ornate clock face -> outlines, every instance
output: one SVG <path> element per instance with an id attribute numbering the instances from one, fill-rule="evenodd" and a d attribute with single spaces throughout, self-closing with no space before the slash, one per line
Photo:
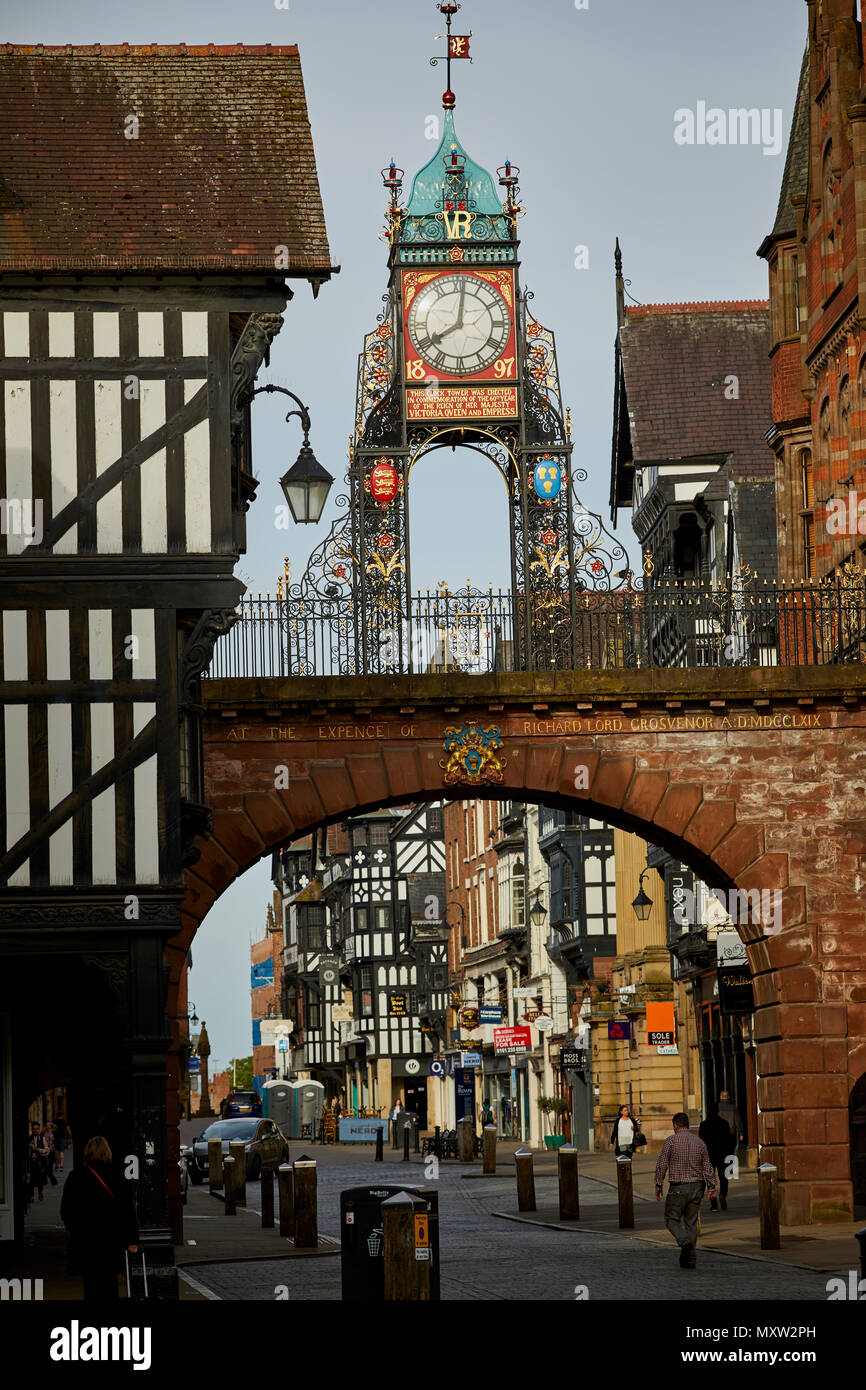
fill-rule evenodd
<path id="1" fill-rule="evenodd" d="M 505 350 L 511 331 L 510 312 L 504 299 L 494 287 L 474 275 L 454 274 L 438 277 L 415 295 L 408 315 L 407 328 L 413 347 L 425 362 L 438 371 L 459 376 L 471 376 L 490 367 Z"/>

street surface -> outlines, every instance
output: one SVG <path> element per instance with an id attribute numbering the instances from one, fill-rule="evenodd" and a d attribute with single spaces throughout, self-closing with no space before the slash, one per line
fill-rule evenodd
<path id="1" fill-rule="evenodd" d="M 493 1214 L 516 1212 L 515 1184 L 510 1162 L 499 1177 L 464 1178 L 464 1165 L 441 1164 L 438 1179 L 442 1300 L 573 1301 L 577 1298 L 664 1301 L 775 1300 L 826 1301 L 829 1271 L 698 1248 L 697 1270 L 680 1270 L 675 1243 L 574 1227 L 565 1231 L 501 1218 Z M 272 1300 L 279 1296 L 302 1301 L 340 1299 L 340 1257 L 227 1259 L 218 1263 L 197 1263 L 209 1242 L 226 1231 L 227 1223 L 245 1223 L 236 1233 L 260 1224 L 259 1184 L 247 1187 L 247 1209 L 228 1219 L 205 1187 L 191 1188 L 185 1218 L 185 1238 L 197 1243 L 177 1253 L 183 1269 L 196 1283 L 182 1295 L 229 1300 Z M 405 1165 L 391 1152 L 385 1165 L 374 1163 L 371 1148 L 351 1151 L 307 1145 L 307 1154 L 318 1161 L 319 1234 L 339 1240 L 339 1192 L 350 1187 L 404 1182 L 412 1186 L 429 1186 L 420 1157 Z M 581 1211 L 587 1221 L 610 1210 L 614 1197 L 611 1187 L 599 1180 L 581 1177 Z M 535 1174 L 538 1209 L 556 1207 L 557 1179 Z M 661 1216 L 653 1201 L 635 1193 L 638 1226 L 655 1228 Z M 705 1234 L 719 1217 L 702 1208 Z M 278 1232 L 263 1232 L 262 1236 L 279 1248 Z M 303 1147 L 295 1140 L 291 1159 L 301 1157 Z"/>

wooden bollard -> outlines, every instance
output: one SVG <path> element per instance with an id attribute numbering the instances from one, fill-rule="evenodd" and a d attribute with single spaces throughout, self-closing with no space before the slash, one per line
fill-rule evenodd
<path id="1" fill-rule="evenodd" d="M 474 1122 L 470 1117 L 463 1117 L 457 1124 L 457 1160 L 465 1163 L 474 1161 L 474 1141 L 475 1137 Z"/>
<path id="2" fill-rule="evenodd" d="M 222 1190 L 223 1186 L 222 1161 L 222 1141 L 217 1138 L 208 1140 L 209 1186 L 211 1192 Z"/>
<path id="3" fill-rule="evenodd" d="M 760 1245 L 762 1249 L 780 1249 L 779 1195 L 776 1165 L 764 1164 L 758 1168 L 758 1187 L 760 1222 Z"/>
<path id="4" fill-rule="evenodd" d="M 279 1233 L 281 1237 L 290 1238 L 294 1236 L 294 1200 L 293 1171 L 290 1164 L 284 1163 L 278 1168 L 279 1213 Z"/>
<path id="5" fill-rule="evenodd" d="M 294 1163 L 294 1247 L 303 1249 L 318 1248 L 317 1212 L 317 1166 L 314 1160 L 299 1160 Z"/>
<path id="6" fill-rule="evenodd" d="M 261 1176 L 261 1225 L 263 1229 L 270 1229 L 274 1227 L 274 1172 L 272 1166 L 262 1167 Z"/>
<path id="7" fill-rule="evenodd" d="M 521 1149 L 514 1154 L 516 1168 L 517 1180 L 518 1211 L 536 1211 L 536 1201 L 534 1179 L 534 1164 L 533 1155 L 529 1150 Z"/>
<path id="8" fill-rule="evenodd" d="M 560 1220 L 578 1220 L 580 1216 L 579 1195 L 578 1150 L 570 1146 L 561 1146 L 558 1151 L 559 1205 Z"/>
<path id="9" fill-rule="evenodd" d="M 234 1191 L 235 1202 L 237 1206 L 246 1207 L 246 1147 L 244 1141 L 230 1141 L 229 1148 L 230 1155 L 235 1159 L 235 1166 L 233 1173 L 235 1186 Z"/>
<path id="10" fill-rule="evenodd" d="M 224 1213 L 228 1216 L 236 1215 L 236 1206 L 234 1186 L 234 1175 L 233 1171 L 236 1162 L 233 1157 L 227 1156 L 223 1161 L 224 1203 Z"/>
<path id="11" fill-rule="evenodd" d="M 383 1161 L 383 1129 L 380 1125 L 376 1132 L 375 1149 L 375 1161 Z"/>
<path id="12" fill-rule="evenodd" d="M 496 1174 L 497 1131 L 494 1125 L 487 1125 L 483 1131 L 483 1173 L 488 1174 Z"/>
<path id="13" fill-rule="evenodd" d="M 404 1191 L 382 1201 L 384 1273 L 384 1300 L 389 1301 L 430 1301 L 430 1238 L 425 1201 Z M 418 1258 L 417 1252 L 426 1250 L 426 1257 Z"/>
<path id="14" fill-rule="evenodd" d="M 617 1181 L 619 1216 L 619 1227 L 629 1229 L 634 1228 L 634 1205 L 631 1158 L 621 1154 L 617 1159 Z"/>

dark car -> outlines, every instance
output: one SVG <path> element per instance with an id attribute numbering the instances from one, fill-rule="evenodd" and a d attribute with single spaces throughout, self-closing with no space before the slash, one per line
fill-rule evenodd
<path id="1" fill-rule="evenodd" d="M 225 1105 L 225 1118 L 234 1118 L 244 1116 L 262 1116 L 261 1096 L 254 1090 L 234 1090 L 228 1094 Z"/>
<path id="2" fill-rule="evenodd" d="M 185 1153 L 190 1181 L 197 1186 L 206 1180 L 209 1170 L 208 1140 L 220 1138 L 223 1157 L 228 1155 L 230 1142 L 244 1141 L 246 1148 L 246 1178 L 256 1181 L 263 1167 L 275 1167 L 289 1159 L 288 1141 L 272 1120 L 251 1118 L 218 1119 L 199 1135 Z"/>

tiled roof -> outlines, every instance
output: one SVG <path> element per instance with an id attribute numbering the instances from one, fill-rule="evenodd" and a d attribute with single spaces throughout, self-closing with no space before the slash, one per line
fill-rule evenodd
<path id="1" fill-rule="evenodd" d="M 332 269 L 297 47 L 203 45 L 24 46 L 0 44 L 0 270 L 134 269 L 267 270 L 286 276 L 322 276 Z"/>
<path id="2" fill-rule="evenodd" d="M 769 309 L 763 301 L 744 301 L 733 303 L 630 307 L 619 338 L 632 456 L 636 464 L 716 454 L 735 454 L 740 464 L 747 459 L 759 467 L 770 458 L 764 436 L 771 423 Z"/>

